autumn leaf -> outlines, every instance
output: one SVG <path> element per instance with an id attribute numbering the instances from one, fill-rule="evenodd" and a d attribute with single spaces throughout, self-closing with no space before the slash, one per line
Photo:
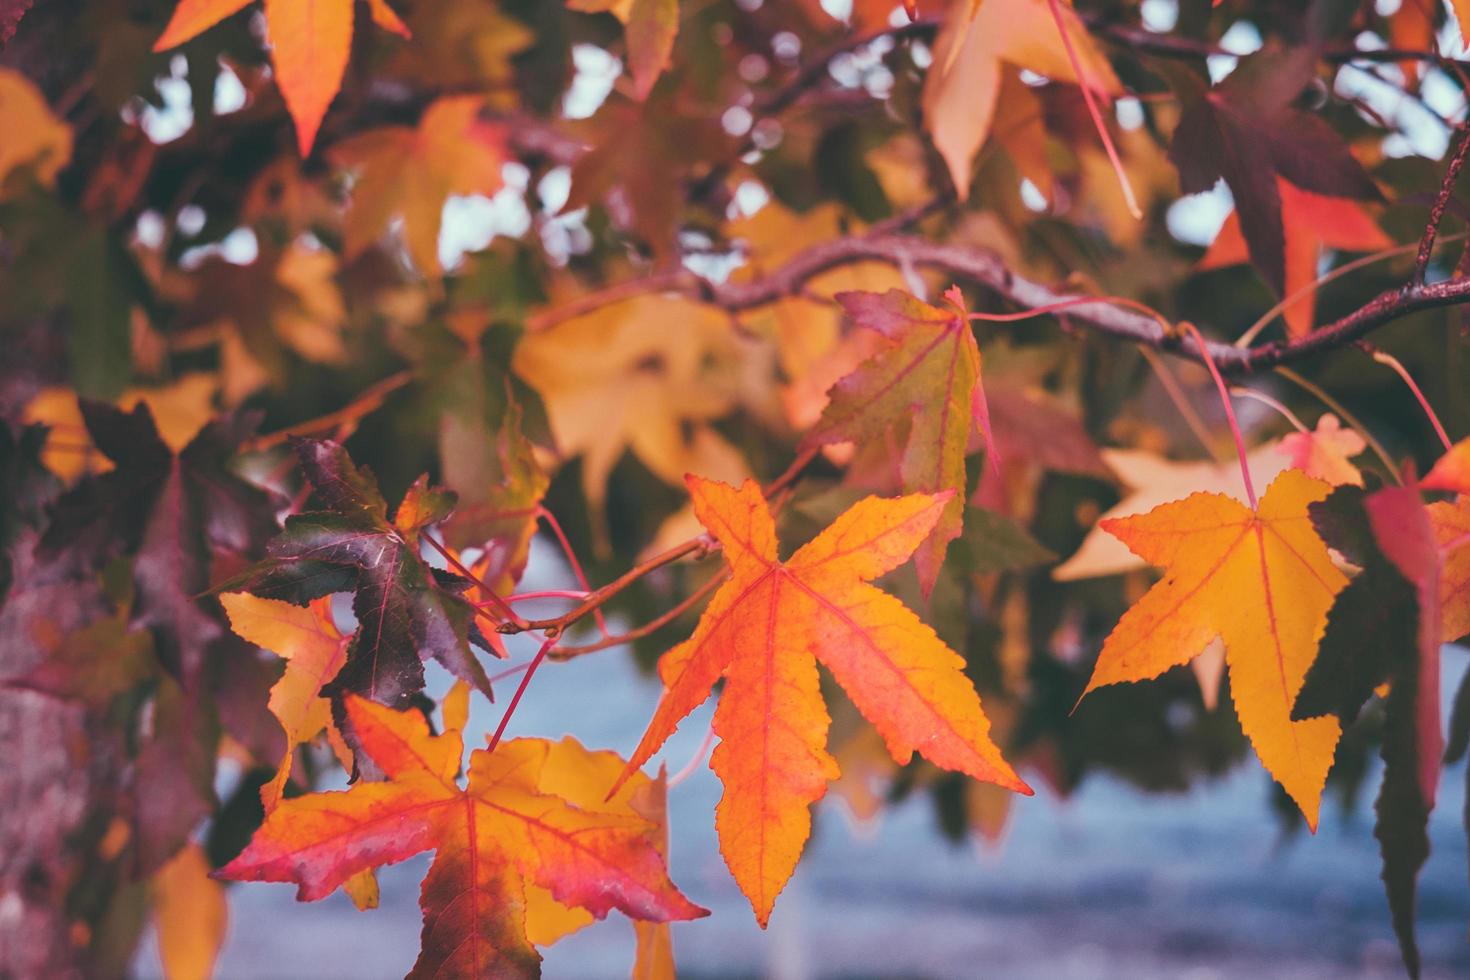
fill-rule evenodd
<path id="1" fill-rule="evenodd" d="M 1342 428 L 1337 416 L 1331 413 L 1324 413 L 1318 420 L 1314 429 L 1290 433 L 1278 441 L 1277 448 L 1287 459 L 1291 468 L 1299 469 L 1311 476 L 1334 485 L 1363 485 L 1363 478 L 1359 469 L 1350 462 L 1351 458 L 1360 454 L 1367 448 L 1366 441 L 1355 430 Z"/>
<path id="2" fill-rule="evenodd" d="M 1194 493 L 1224 494 L 1238 501 L 1244 501 L 1244 488 L 1239 467 L 1212 462 L 1177 462 L 1144 450 L 1103 449 L 1100 454 L 1108 467 L 1130 490 L 1117 504 L 1104 512 L 1072 556 L 1052 571 L 1053 579 L 1067 581 L 1126 572 L 1146 567 L 1148 563 L 1119 539 L 1102 528 L 1102 522 L 1148 512 L 1161 505 Z M 1247 460 L 1254 486 L 1268 485 L 1286 468 L 1285 460 L 1274 445 L 1267 444 L 1250 451 Z"/>
<path id="3" fill-rule="evenodd" d="M 968 198 L 974 161 L 986 141 L 997 112 L 1004 65 L 1028 69 L 1055 81 L 1088 85 L 1094 92 L 1108 96 L 1120 94 L 1123 89 L 1104 54 L 1093 43 L 1092 38 L 1070 5 L 1059 5 L 1060 15 L 1086 78 L 1080 78 L 1065 46 L 1048 0 L 988 0 L 975 11 L 970 4 L 954 3 L 934 47 L 934 66 L 926 77 L 923 94 L 925 126 L 946 163 L 960 199 Z"/>
<path id="4" fill-rule="evenodd" d="M 305 158 L 310 152 L 324 115 L 339 90 L 349 58 L 352 40 L 355 0 L 264 0 L 264 15 L 275 77 L 296 127 L 299 153 Z M 249 5 L 253 0 L 180 0 L 169 23 L 154 45 L 154 52 L 166 51 L 187 41 Z M 370 0 L 369 8 L 375 24 L 406 37 L 407 29 L 384 0 Z"/>
<path id="5" fill-rule="evenodd" d="M 266 819 L 245 851 L 218 873 L 233 880 L 294 882 L 299 901 L 321 899 L 358 873 L 432 849 L 437 852 L 421 890 L 424 924 L 421 953 L 409 977 L 538 977 L 540 958 L 526 937 L 523 918 L 529 887 L 543 888 L 557 901 L 601 918 L 615 908 L 634 918 L 657 921 L 694 918 L 708 913 L 687 900 L 668 879 L 651 824 L 618 803 L 575 805 L 548 788 L 559 776 L 548 760 L 557 746 L 540 739 L 517 739 L 471 754 L 467 787 L 456 784 L 464 746 L 457 730 L 435 737 L 419 712 L 397 712 L 357 697 L 348 697 L 345 709 L 363 750 L 388 777 L 387 782 L 359 782 L 348 791 L 318 793 L 283 801 Z"/>
<path id="6" fill-rule="evenodd" d="M 402 217 L 404 245 L 418 272 L 434 280 L 440 276 L 439 243 L 442 214 L 446 200 L 452 195 L 494 195 L 503 185 L 502 168 L 509 158 L 504 127 L 480 118 L 486 100 L 480 96 L 444 96 L 429 105 L 416 127 L 394 126 L 370 130 L 334 145 L 329 154 L 334 164 L 356 174 L 346 219 L 344 254 L 350 259 L 360 254 L 383 235 L 394 218 Z"/>
<path id="7" fill-rule="evenodd" d="M 1392 247 L 1393 243 L 1361 205 L 1345 198 L 1324 196 L 1299 189 L 1284 179 L 1278 179 L 1281 219 L 1284 236 L 1284 297 L 1290 297 L 1316 281 L 1321 257 L 1329 250 L 1356 252 L 1374 252 Z M 1243 234 L 1240 213 L 1238 209 L 1232 212 L 1197 267 L 1203 271 L 1253 261 L 1249 246 Z M 1300 337 L 1315 327 L 1316 290 L 1288 303 L 1283 312 L 1289 336 Z"/>
<path id="8" fill-rule="evenodd" d="M 608 12 L 616 16 L 624 25 L 629 67 L 633 75 L 635 96 L 640 100 L 646 99 L 658 77 L 669 65 L 677 32 L 679 16 L 678 0 L 567 0 L 568 9 L 586 12 Z"/>
<path id="9" fill-rule="evenodd" d="M 453 495 L 439 495 L 437 509 L 407 506 L 414 519 L 400 524 L 388 520 L 387 506 L 371 473 L 355 466 L 343 447 L 328 440 L 295 440 L 296 454 L 308 481 L 328 509 L 288 516 L 284 531 L 268 544 L 266 560 L 215 588 L 221 592 L 241 592 L 303 605 L 330 593 L 354 591 L 354 612 L 360 626 L 348 645 L 345 661 L 326 692 L 332 695 L 358 693 L 384 704 L 397 704 L 424 687 L 422 660 L 430 656 L 489 696 L 489 682 L 469 644 L 491 649 L 474 622 L 476 611 L 461 594 L 471 583 L 454 575 L 429 568 L 412 542 L 420 526 L 445 518 Z"/>
<path id="10" fill-rule="evenodd" d="M 1470 493 L 1470 439 L 1464 439 L 1452 446 L 1438 459 L 1419 485 L 1424 489 L 1449 491 L 1461 494 Z"/>
<path id="11" fill-rule="evenodd" d="M 83 401 L 80 407 L 91 443 L 115 468 L 85 480 L 57 500 L 51 509 L 52 524 L 38 547 L 45 556 L 76 549 L 92 549 L 98 563 L 121 553 L 136 554 L 132 575 L 135 585 L 134 624 L 153 628 L 161 661 L 189 688 L 203 667 L 209 646 L 229 635 L 213 611 L 195 601 L 217 570 L 232 572 L 256 557 L 259 544 L 276 530 L 273 496 L 230 471 L 228 464 L 242 439 L 253 431 L 254 419 L 237 417 L 210 422 L 176 454 L 161 438 L 146 400 L 127 413 L 106 403 Z"/>
<path id="12" fill-rule="evenodd" d="M 736 451 L 707 424 L 734 411 L 741 398 L 739 370 L 742 349 L 727 317 L 716 308 L 681 298 L 649 296 L 604 306 L 597 311 L 527 335 L 516 348 L 512 369 L 543 397 L 558 450 L 568 458 L 582 456 L 582 487 L 595 516 L 603 511 L 608 477 L 625 451 L 631 451 L 656 477 L 675 484 L 687 471 L 709 475 L 712 467 Z"/>
<path id="13" fill-rule="evenodd" d="M 290 603 L 239 593 L 228 593 L 219 597 L 235 633 L 249 642 L 277 654 L 288 662 L 282 675 L 271 689 L 269 707 L 285 732 L 288 746 L 274 779 L 261 788 L 262 798 L 267 813 L 275 808 L 289 778 L 294 750 L 312 739 L 331 722 L 331 704 L 320 695 L 323 687 L 335 678 L 346 658 L 347 639 L 336 628 L 327 598 L 316 600 L 304 608 Z"/>
<path id="14" fill-rule="evenodd" d="M 809 809 L 839 772 L 825 745 L 829 718 L 818 687 L 817 660 L 827 666 L 865 717 L 880 730 L 894 759 L 904 765 L 918 748 L 935 765 L 1030 794 L 986 734 L 989 726 L 960 658 L 899 601 L 866 583 L 901 564 L 932 531 L 948 501 L 946 494 L 863 499 L 784 563 L 779 560 L 773 520 L 757 485 L 749 480 L 738 489 L 693 477 L 687 481 L 699 520 L 721 543 L 732 576 L 714 595 L 691 638 L 664 656 L 659 669 L 667 691 L 617 786 L 656 753 L 683 717 L 709 697 L 712 685 L 723 676 L 727 681 L 712 723 L 720 741 L 710 762 L 726 788 L 715 814 L 722 854 L 763 927 L 811 832 Z"/>
<path id="15" fill-rule="evenodd" d="M 60 170 L 70 161 L 73 142 L 72 129 L 53 113 L 40 89 L 24 75 L 12 69 L 0 68 L 0 122 L 8 136 L 0 144 L 0 201 L 11 195 L 9 188 L 19 189 L 21 182 L 15 175 L 27 172 L 30 179 L 43 186 L 52 186 Z M 3 12 L 0 12 L 0 45 L 5 41 Z"/>
<path id="16" fill-rule="evenodd" d="M 916 553 L 915 564 L 926 595 L 933 587 L 949 543 L 960 534 L 963 525 L 966 451 L 975 428 L 990 445 L 988 411 L 980 378 L 980 353 L 957 290 L 947 295 L 951 308 L 933 307 L 895 289 L 885 293 L 841 292 L 836 298 L 855 322 L 888 338 L 889 345 L 835 385 L 823 415 L 802 440 L 805 448 L 840 442 L 867 443 L 895 428 L 909 427 L 899 468 L 904 489 L 929 493 L 951 492 L 933 532 Z"/>
<path id="17" fill-rule="evenodd" d="M 1187 70 L 1169 70 L 1169 78 L 1185 107 L 1168 152 L 1179 172 L 1181 188 L 1188 195 L 1209 190 L 1222 177 L 1233 193 L 1240 236 L 1248 246 L 1249 257 L 1278 296 L 1290 295 L 1289 274 L 1300 279 L 1305 248 L 1299 244 L 1289 263 L 1285 228 L 1306 229 L 1284 213 L 1283 179 L 1296 189 L 1337 198 L 1379 200 L 1382 195 L 1336 131 L 1319 116 L 1292 107 L 1297 96 L 1315 77 L 1316 54 L 1305 46 L 1282 51 L 1268 50 L 1246 58 L 1221 83 L 1207 89 L 1201 79 Z M 1298 313 L 1292 322 L 1293 332 L 1311 316 Z M 1339 216 L 1330 213 L 1327 227 L 1338 228 Z M 1356 238 L 1366 233 L 1359 222 L 1351 224 Z"/>
<path id="18" fill-rule="evenodd" d="M 190 843 L 154 875 L 149 883 L 153 918 L 158 936 L 159 954 L 167 980 L 207 980 L 214 975 L 214 965 L 225 936 L 228 916 L 228 905 L 223 886 L 211 878 L 208 861 L 200 846 Z"/>
<path id="19" fill-rule="evenodd" d="M 67 387 L 48 387 L 38 392 L 26 406 L 24 417 L 27 422 L 43 424 L 49 428 L 44 459 L 48 469 L 67 484 L 73 483 L 84 475 L 107 472 L 113 465 L 91 445 L 77 394 Z M 147 402 L 161 440 L 174 452 L 182 451 L 213 417 L 215 396 L 219 389 L 218 378 L 211 374 L 197 372 L 184 375 L 166 386 L 128 389 L 117 399 L 117 407 L 128 412 L 141 402 Z"/>
<path id="20" fill-rule="evenodd" d="M 1157 507 L 1145 515 L 1101 521 L 1101 525 L 1147 562 L 1165 568 L 1165 577 L 1125 614 L 1105 642 L 1085 693 L 1110 684 L 1149 679 L 1195 658 L 1217 635 L 1224 640 L 1232 693 L 1241 725 L 1263 763 L 1297 804 L 1315 831 L 1321 793 L 1341 728 L 1334 718 L 1291 721 L 1292 708 L 1313 659 L 1333 600 L 1346 582 L 1308 521 L 1308 505 L 1328 496 L 1329 485 L 1288 469 L 1273 481 L 1256 512 L 1222 493 L 1201 493 Z"/>
<path id="21" fill-rule="evenodd" d="M 1311 506 L 1312 520 L 1327 541 L 1363 568 L 1340 594 L 1330 611 L 1318 658 L 1309 672 L 1296 703 L 1294 718 L 1335 711 L 1346 723 L 1379 685 L 1391 684 L 1386 700 L 1383 747 L 1384 777 L 1378 801 L 1375 834 L 1381 845 L 1384 881 L 1395 930 L 1409 975 L 1418 974 L 1419 955 L 1415 934 L 1416 878 L 1429 852 L 1426 821 L 1434 805 L 1444 746 L 1440 713 L 1440 556 L 1430 516 L 1411 475 L 1405 484 L 1368 493 L 1347 486 Z"/>

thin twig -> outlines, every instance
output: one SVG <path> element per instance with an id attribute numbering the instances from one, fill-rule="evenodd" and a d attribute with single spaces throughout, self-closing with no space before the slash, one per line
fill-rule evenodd
<path id="1" fill-rule="evenodd" d="M 342 408 L 326 414 L 247 441 L 240 447 L 243 452 L 257 452 L 267 450 L 283 443 L 293 436 L 303 436 L 337 429 L 358 421 L 381 406 L 389 395 L 406 386 L 413 378 L 412 371 L 404 370 L 388 376 L 368 387 L 359 396 Z"/>
<path id="2" fill-rule="evenodd" d="M 1470 151 L 1470 122 L 1462 124 L 1459 131 L 1460 140 L 1449 161 L 1438 192 L 1431 208 L 1428 221 L 1420 243 L 1411 280 L 1412 286 L 1422 286 L 1438 231 L 1461 170 Z"/>
<path id="3" fill-rule="evenodd" d="M 677 604 L 648 623 L 621 634 L 607 636 L 595 642 L 578 646 L 557 647 L 549 654 L 552 660 L 566 660 L 610 648 L 620 646 L 653 634 L 667 624 L 674 621 L 709 595 L 728 577 L 728 570 L 722 568 L 696 590 Z"/>

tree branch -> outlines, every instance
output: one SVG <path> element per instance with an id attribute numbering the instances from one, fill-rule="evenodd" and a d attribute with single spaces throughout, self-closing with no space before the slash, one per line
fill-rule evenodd
<path id="1" fill-rule="evenodd" d="M 1452 196 L 1460 172 L 1470 151 L 1470 122 L 1460 126 L 1460 142 L 1449 161 L 1438 192 L 1432 205 L 1427 223 L 1420 244 L 1411 281 L 1411 285 L 1422 286 L 1436 238 L 1446 209 Z"/>

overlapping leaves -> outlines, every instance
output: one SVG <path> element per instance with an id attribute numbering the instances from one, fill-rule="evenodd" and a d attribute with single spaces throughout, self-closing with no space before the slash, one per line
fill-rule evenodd
<path id="1" fill-rule="evenodd" d="M 424 688 L 423 659 L 433 658 L 489 696 L 489 681 L 469 645 L 490 649 L 475 623 L 476 608 L 461 595 L 472 583 L 453 574 L 431 568 L 419 553 L 417 535 L 424 527 L 447 518 L 454 503 L 453 493 L 432 489 L 422 480 L 408 491 L 392 522 L 372 474 L 355 466 L 342 446 L 328 440 L 298 440 L 294 446 L 306 479 L 328 509 L 289 516 L 283 532 L 269 543 L 267 559 L 217 588 L 304 604 L 332 593 L 354 592 L 353 610 L 359 624 L 329 694 L 359 694 L 384 704 L 398 704 Z"/>
<path id="2" fill-rule="evenodd" d="M 348 791 L 319 793 L 284 801 L 268 817 L 245 851 L 219 873 L 231 879 L 294 882 L 301 901 L 320 899 L 364 871 L 432 849 L 437 853 L 422 887 L 424 923 L 421 951 L 410 978 L 539 977 L 539 957 L 527 937 L 525 919 L 530 887 L 544 889 L 554 901 L 601 918 L 615 908 L 636 919 L 659 922 L 700 917 L 708 912 L 688 901 L 668 879 L 655 826 L 629 804 L 636 786 L 602 804 L 583 795 L 576 806 L 547 788 L 565 776 L 547 762 L 557 751 L 587 754 L 578 746 L 522 738 L 471 753 L 466 788 L 456 783 L 464 745 L 457 729 L 436 737 L 418 712 L 399 712 L 350 696 L 345 711 L 362 749 L 388 778 L 383 782 L 360 782 Z"/>

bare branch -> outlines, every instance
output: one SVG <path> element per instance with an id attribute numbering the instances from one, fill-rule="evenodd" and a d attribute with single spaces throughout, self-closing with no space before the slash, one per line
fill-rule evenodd
<path id="1" fill-rule="evenodd" d="M 1411 281 L 1413 285 L 1419 286 L 1423 284 L 1437 234 L 1460 172 L 1470 151 L 1470 122 L 1461 125 L 1459 132 L 1460 140 L 1448 164 L 1439 190 L 1431 208 L 1429 218 L 1419 248 Z"/>

